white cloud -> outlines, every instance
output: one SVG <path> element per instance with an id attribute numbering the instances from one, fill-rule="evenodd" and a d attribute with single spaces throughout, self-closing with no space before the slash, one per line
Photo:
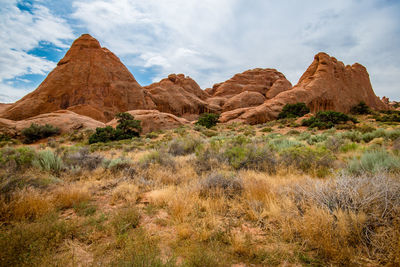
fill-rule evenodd
<path id="1" fill-rule="evenodd" d="M 120 0 L 76 0 L 73 5 L 76 10 L 72 17 L 80 20 L 91 33 L 118 55 L 129 66 L 161 66 L 161 72 L 155 79 L 159 79 L 173 72 L 181 72 L 191 76 L 204 88 L 228 78 L 234 74 L 255 67 L 269 67 L 276 68 L 283 72 L 294 84 L 312 61 L 314 54 L 320 51 L 325 51 L 348 64 L 359 62 L 369 69 L 372 81 L 378 95 L 388 95 L 392 98 L 399 98 L 394 88 L 400 79 L 399 66 L 399 29 L 398 6 L 390 7 L 380 5 L 381 1 L 375 0 L 356 1 L 352 0 L 323 1 L 311 0 L 300 1 L 290 0 L 285 1 L 207 0 L 200 1 L 180 0 L 161 1 L 157 0 L 136 1 Z M 382 72 L 387 80 L 382 79 Z"/>
<path id="2" fill-rule="evenodd" d="M 63 40 L 73 38 L 72 30 L 67 24 L 65 20 L 53 16 L 47 8 L 41 5 L 33 4 L 31 12 L 19 10 L 16 5 L 17 1 L 8 1 L 2 0 L 0 8 L 0 38 L 2 41 L 0 44 L 0 93 L 2 96 L 0 101 L 13 102 L 30 90 L 21 90 L 11 87 L 6 84 L 5 80 L 15 78 L 27 74 L 36 74 L 45 75 L 55 66 L 55 62 L 27 53 L 31 50 L 38 46 L 41 41 L 48 42 L 63 48 L 67 47 Z"/>

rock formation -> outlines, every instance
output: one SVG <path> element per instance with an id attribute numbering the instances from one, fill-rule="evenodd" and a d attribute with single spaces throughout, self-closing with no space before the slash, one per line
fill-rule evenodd
<path id="1" fill-rule="evenodd" d="M 4 111 L 0 117 L 15 120 L 21 120 L 41 114 L 47 113 L 63 109 L 68 109 L 80 114 L 88 116 L 97 120 L 105 122 L 111 120 L 116 113 L 136 109 L 149 109 L 156 108 L 147 92 L 138 84 L 133 76 L 115 55 L 106 48 L 101 48 L 99 42 L 88 34 L 84 34 L 72 43 L 71 47 L 64 57 L 58 62 L 57 66 L 47 77 L 37 89 L 20 100 Z"/>
<path id="2" fill-rule="evenodd" d="M 357 63 L 351 66 L 346 66 L 341 62 L 330 56 L 325 53 L 319 53 L 315 57 L 313 62 L 300 79 L 297 85 L 291 89 L 280 93 L 263 104 L 254 108 L 250 108 L 222 113 L 220 122 L 237 121 L 253 124 L 262 123 L 276 118 L 284 105 L 289 103 L 304 102 L 314 112 L 326 110 L 333 110 L 343 112 L 349 112 L 352 106 L 357 105 L 360 101 L 364 101 L 367 105 L 374 109 L 387 109 L 386 105 L 376 96 L 372 88 L 367 70 L 361 65 Z"/>
<path id="3" fill-rule="evenodd" d="M 1 131 L 8 134 L 12 136 L 24 129 L 28 127 L 33 123 L 41 125 L 49 124 L 54 126 L 60 128 L 61 133 L 67 133 L 75 130 L 94 129 L 98 127 L 104 127 L 105 124 L 86 116 L 80 115 L 70 111 L 66 110 L 61 110 L 50 113 L 43 114 L 29 118 L 25 120 L 15 121 L 4 119 L 0 119 L 0 127 Z"/>
<path id="4" fill-rule="evenodd" d="M 164 130 L 175 128 L 190 123 L 186 119 L 180 118 L 168 113 L 163 113 L 157 110 L 134 110 L 132 111 L 127 111 L 136 119 L 141 121 L 142 134 L 144 134 L 155 131 Z M 116 119 L 113 120 L 106 124 L 110 126 L 116 127 L 118 123 Z"/>
<path id="5" fill-rule="evenodd" d="M 263 95 L 268 99 L 272 98 L 276 95 L 291 88 L 292 87 L 291 83 L 287 80 L 283 74 L 274 69 L 265 69 L 257 68 L 255 69 L 246 71 L 242 73 L 234 75 L 232 78 L 222 83 L 215 84 L 212 89 L 208 89 L 205 91 L 213 97 L 223 97 L 228 99 L 246 91 L 253 92 L 257 92 Z"/>
<path id="6" fill-rule="evenodd" d="M 12 104 L 6 104 L 0 103 L 0 114 L 10 107 Z"/>
<path id="7" fill-rule="evenodd" d="M 166 78 L 158 82 L 145 87 L 151 95 L 151 97 L 156 106 L 156 109 L 162 112 L 169 113 L 192 120 L 197 118 L 199 114 L 207 112 L 220 112 L 220 107 L 206 102 L 209 95 L 199 87 L 199 85 L 192 79 L 182 74 L 171 74 Z"/>

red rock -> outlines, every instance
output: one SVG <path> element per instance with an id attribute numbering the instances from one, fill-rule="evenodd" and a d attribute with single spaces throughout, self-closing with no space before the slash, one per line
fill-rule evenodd
<path id="1" fill-rule="evenodd" d="M 73 112 L 65 110 L 61 110 L 50 113 L 42 114 L 25 120 L 15 121 L 4 119 L 0 119 L 0 132 L 7 133 L 13 136 L 17 135 L 20 132 L 25 128 L 30 127 L 32 123 L 36 124 L 41 125 L 49 124 L 54 126 L 60 128 L 61 133 L 67 133 L 75 130 L 94 129 L 98 127 L 103 127 L 106 125 L 103 123 L 95 120 L 89 117 L 77 114 Z"/>
<path id="2" fill-rule="evenodd" d="M 0 114 L 10 107 L 12 104 L 6 104 L 0 103 Z"/>
<path id="3" fill-rule="evenodd" d="M 162 112 L 170 113 L 179 116 L 192 120 L 197 118 L 199 114 L 207 112 L 219 112 L 220 108 L 206 102 L 206 101 L 209 96 L 205 91 L 203 91 L 195 81 L 189 77 L 185 77 L 182 73 L 178 75 L 172 74 L 165 79 L 145 87 L 151 95 L 151 97 L 156 106 L 156 109 Z"/>
<path id="4" fill-rule="evenodd" d="M 133 76 L 115 55 L 106 48 L 101 48 L 99 42 L 88 34 L 84 34 L 74 42 L 64 58 L 59 61 L 56 68 L 52 71 L 37 89 L 20 100 L 4 111 L 0 117 L 15 120 L 23 120 L 37 115 L 51 112 L 63 109 L 70 109 L 77 113 L 91 117 L 104 122 L 112 119 L 116 113 L 134 109 L 147 109 L 156 108 L 150 97 L 142 87 L 138 84 Z"/>
<path id="5" fill-rule="evenodd" d="M 278 93 L 289 89 L 292 87 L 289 81 L 286 80 L 285 76 L 281 73 L 274 69 L 266 69 L 256 68 L 258 69 L 249 70 L 239 74 L 234 75 L 232 78 L 222 83 L 215 84 L 212 89 L 209 89 L 208 92 L 211 96 L 218 96 L 228 98 L 235 96 L 243 92 L 248 91 L 258 92 L 268 98 L 275 96 Z M 274 90 L 268 94 L 268 93 L 272 89 Z"/>
<path id="6" fill-rule="evenodd" d="M 245 91 L 231 98 L 226 101 L 222 108 L 224 112 L 236 109 L 241 108 L 251 107 L 261 105 L 267 99 L 261 93 L 257 92 L 253 92 Z"/>
<path id="7" fill-rule="evenodd" d="M 310 107 L 312 113 L 325 110 L 333 110 L 347 113 L 355 105 L 362 101 L 375 110 L 387 108 L 385 104 L 376 96 L 372 88 L 366 68 L 357 63 L 351 66 L 346 66 L 341 62 L 330 56 L 324 53 L 319 53 L 315 57 L 313 62 L 300 79 L 297 85 L 290 90 L 282 92 L 273 98 L 268 100 L 263 104 L 257 107 L 249 109 L 243 113 L 237 113 L 235 117 L 229 114 L 231 116 L 221 115 L 221 122 L 232 121 L 238 121 L 253 124 L 263 123 L 276 118 L 285 104 L 292 103 L 303 102 Z"/>
<path id="8" fill-rule="evenodd" d="M 141 121 L 142 134 L 144 134 L 155 131 L 170 129 L 178 127 L 190 123 L 186 119 L 180 118 L 168 113 L 163 113 L 157 110 L 134 110 L 132 111 L 127 111 L 136 119 Z M 110 126 L 116 127 L 118 123 L 116 119 L 113 120 L 106 124 Z"/>

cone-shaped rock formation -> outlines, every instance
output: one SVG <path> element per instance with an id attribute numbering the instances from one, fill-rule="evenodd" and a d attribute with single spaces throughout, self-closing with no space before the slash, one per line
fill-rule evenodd
<path id="1" fill-rule="evenodd" d="M 63 59 L 58 62 L 57 66 L 47 77 L 37 89 L 20 100 L 3 112 L 2 117 L 14 120 L 21 120 L 41 114 L 51 112 L 62 109 L 72 110 L 76 113 L 88 116 L 97 120 L 105 122 L 111 120 L 116 113 L 136 109 L 155 109 L 155 106 L 145 90 L 138 84 L 133 76 L 115 55 L 106 48 L 101 48 L 99 42 L 88 34 L 85 34 L 75 40 Z"/>

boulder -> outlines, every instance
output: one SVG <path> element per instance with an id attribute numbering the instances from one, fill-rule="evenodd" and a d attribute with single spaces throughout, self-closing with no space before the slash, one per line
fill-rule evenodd
<path id="1" fill-rule="evenodd" d="M 23 120 L 41 114 L 53 112 L 59 110 L 69 109 L 79 114 L 91 117 L 102 122 L 106 122 L 112 119 L 116 113 L 134 109 L 154 109 L 155 106 L 151 99 L 150 95 L 138 84 L 133 76 L 117 57 L 107 49 L 101 47 L 98 41 L 88 34 L 84 34 L 72 43 L 71 47 L 64 57 L 58 63 L 56 67 L 39 86 L 37 89 L 6 109 L 0 116 L 7 119 L 16 120 Z"/>
<path id="2" fill-rule="evenodd" d="M 249 109 L 243 113 L 236 113 L 237 117 L 222 115 L 221 118 L 226 118 L 231 121 L 238 121 L 253 124 L 263 123 L 277 118 L 280 112 L 285 104 L 293 104 L 299 102 L 304 102 L 310 108 L 312 113 L 327 110 L 332 110 L 346 113 L 350 111 L 351 107 L 357 105 L 360 101 L 364 101 L 370 108 L 377 110 L 388 108 L 375 94 L 372 88 L 367 70 L 361 65 L 357 63 L 351 66 L 346 66 L 341 62 L 325 53 L 319 53 L 315 57 L 313 62 L 300 79 L 297 85 L 291 89 L 280 93 L 259 106 Z"/>
<path id="3" fill-rule="evenodd" d="M 133 110 L 127 112 L 132 115 L 137 120 L 141 120 L 142 134 L 156 131 L 176 128 L 185 124 L 189 124 L 189 121 L 183 118 L 180 118 L 172 114 L 167 113 L 163 113 L 157 110 Z M 115 118 L 106 125 L 109 126 L 116 127 L 118 123 Z"/>
<path id="4" fill-rule="evenodd" d="M 220 107 L 210 104 L 206 101 L 209 96 L 205 91 L 201 89 L 197 83 L 192 79 L 182 74 L 172 74 L 158 82 L 145 87 L 145 88 L 150 94 L 152 99 L 156 106 L 156 109 L 162 112 L 169 113 L 191 120 L 197 119 L 198 115 L 206 112 L 213 113 L 220 112 Z"/>

